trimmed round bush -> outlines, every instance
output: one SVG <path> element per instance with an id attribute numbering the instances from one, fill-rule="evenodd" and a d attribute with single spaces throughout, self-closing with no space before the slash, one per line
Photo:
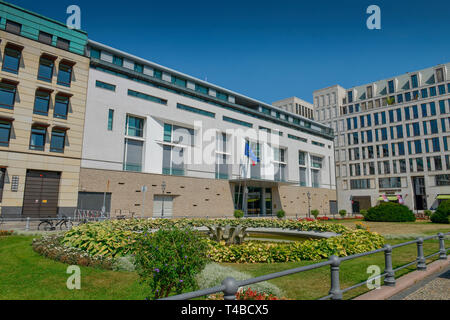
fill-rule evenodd
<path id="1" fill-rule="evenodd" d="M 343 209 L 339 211 L 339 215 L 342 217 L 345 217 L 347 213 L 348 212 L 344 209 Z"/>
<path id="2" fill-rule="evenodd" d="M 365 214 L 366 216 L 368 211 L 366 209 L 362 209 L 361 208 L 360 213 L 364 218 Z"/>
<path id="3" fill-rule="evenodd" d="M 285 212 L 284 210 L 281 210 L 277 211 L 277 216 L 280 220 L 281 219 L 285 217 Z"/>
<path id="4" fill-rule="evenodd" d="M 311 210 L 311 215 L 313 215 L 316 220 L 317 218 L 318 217 L 320 213 L 319 210 L 315 209 L 313 210 Z"/>
<path id="5" fill-rule="evenodd" d="M 450 223 L 450 200 L 446 200 L 441 203 L 438 207 L 434 214 L 432 214 L 430 218 L 433 223 L 446 223 L 446 224 Z"/>
<path id="6" fill-rule="evenodd" d="M 234 217 L 238 219 L 242 218 L 243 216 L 244 218 L 244 212 L 241 210 L 235 210 L 234 213 Z"/>
<path id="7" fill-rule="evenodd" d="M 366 215 L 364 216 L 364 220 L 368 221 L 389 222 L 415 222 L 416 218 L 413 212 L 406 206 L 401 204 L 390 202 L 383 202 L 377 206 L 373 207 L 368 210 Z"/>

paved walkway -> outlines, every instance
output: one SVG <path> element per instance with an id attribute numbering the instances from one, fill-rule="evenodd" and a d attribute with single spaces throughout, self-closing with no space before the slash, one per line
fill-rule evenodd
<path id="1" fill-rule="evenodd" d="M 450 266 L 444 272 L 440 272 L 434 275 L 430 276 L 423 280 L 406 290 L 390 298 L 389 300 L 450 300 Z"/>

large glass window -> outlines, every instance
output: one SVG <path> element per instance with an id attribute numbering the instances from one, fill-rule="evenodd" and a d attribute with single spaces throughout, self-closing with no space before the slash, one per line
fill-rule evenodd
<path id="1" fill-rule="evenodd" d="M 139 141 L 130 139 L 125 139 L 125 144 L 124 167 L 124 171 L 133 171 L 140 172 L 142 171 L 143 155 L 143 145 L 144 145 L 143 141 Z"/>
<path id="2" fill-rule="evenodd" d="M 113 109 L 109 109 L 108 114 L 108 131 L 112 131 L 113 130 L 114 116 L 114 111 Z"/>
<path id="3" fill-rule="evenodd" d="M 40 58 L 40 62 L 38 72 L 38 79 L 44 81 L 48 82 L 52 82 L 53 71 L 54 67 L 54 62 L 51 60 L 44 58 Z"/>
<path id="4" fill-rule="evenodd" d="M 57 118 L 63 119 L 67 119 L 69 103 L 69 98 L 65 96 L 57 95 L 55 99 L 54 113 L 54 117 Z"/>
<path id="5" fill-rule="evenodd" d="M 322 168 L 322 160 L 324 160 L 320 157 L 315 156 L 311 156 L 311 167 L 314 168 L 320 168 L 318 169 Z"/>
<path id="6" fill-rule="evenodd" d="M 15 97 L 16 93 L 16 86 L 1 82 L 0 83 L 0 106 L 1 108 L 12 109 L 14 108 Z"/>
<path id="7" fill-rule="evenodd" d="M 417 88 L 418 86 L 418 79 L 417 75 L 412 75 L 411 78 L 412 88 Z"/>
<path id="8" fill-rule="evenodd" d="M 32 127 L 31 132 L 30 144 L 29 148 L 32 150 L 44 151 L 45 146 L 46 134 L 47 130 L 45 127 L 35 126 L 36 127 Z"/>
<path id="9" fill-rule="evenodd" d="M 320 170 L 311 170 L 311 174 L 312 186 L 314 188 L 320 188 L 321 182 L 321 174 Z"/>
<path id="10" fill-rule="evenodd" d="M 36 92 L 33 113 L 47 116 L 48 114 L 50 99 L 50 93 L 45 91 L 41 91 L 39 90 L 37 91 Z"/>
<path id="11" fill-rule="evenodd" d="M 396 188 L 401 188 L 401 178 L 399 177 L 392 177 L 390 178 L 380 178 L 379 181 L 379 187 L 383 189 Z"/>
<path id="12" fill-rule="evenodd" d="M 436 109 L 435 102 L 431 102 L 430 105 L 430 112 L 431 116 L 435 116 L 436 114 Z"/>
<path id="13" fill-rule="evenodd" d="M 302 151 L 299 151 L 299 165 L 306 166 L 306 153 Z"/>
<path id="14" fill-rule="evenodd" d="M 50 151 L 53 152 L 63 153 L 64 151 L 65 144 L 66 132 L 61 130 L 55 130 L 55 128 L 52 132 L 51 139 L 50 147 Z"/>
<path id="15" fill-rule="evenodd" d="M 10 136 L 11 130 L 11 123 L 6 121 L 0 121 L 0 146 L 4 147 L 8 147 L 9 145 Z"/>
<path id="16" fill-rule="evenodd" d="M 139 137 L 143 138 L 144 120 L 144 119 L 128 115 L 127 114 L 126 125 L 126 130 L 125 134 L 128 136 Z"/>
<path id="17" fill-rule="evenodd" d="M 62 63 L 60 63 L 59 68 L 57 82 L 58 85 L 67 86 L 65 87 L 70 87 L 71 83 L 72 73 L 72 66 L 67 65 Z"/>
<path id="18" fill-rule="evenodd" d="M 3 65 L 2 70 L 8 72 L 12 73 L 17 74 L 19 70 L 21 55 L 21 51 L 8 47 L 6 47 L 4 52 Z"/>

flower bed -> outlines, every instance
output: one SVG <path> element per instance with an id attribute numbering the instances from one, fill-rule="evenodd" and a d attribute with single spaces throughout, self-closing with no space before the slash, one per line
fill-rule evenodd
<path id="1" fill-rule="evenodd" d="M 15 231 L 4 230 L 0 230 L 0 237 L 11 236 L 14 232 Z"/>
<path id="2" fill-rule="evenodd" d="M 316 221 L 282 220 L 278 219 L 224 219 L 208 220 L 204 219 L 156 220 L 135 220 L 108 221 L 83 225 L 75 228 L 65 234 L 62 243 L 83 250 L 93 256 L 120 257 L 134 252 L 137 240 L 148 233 L 150 229 L 175 226 L 179 228 L 190 227 L 198 227 L 210 225 L 242 225 L 248 227 L 282 228 L 295 230 L 308 231 L 334 232 L 341 235 L 332 238 L 288 243 L 270 243 L 249 241 L 241 245 L 225 245 L 225 243 L 205 239 L 209 247 L 208 254 L 210 260 L 217 262 L 256 263 L 266 263 L 325 259 L 333 255 L 344 256 L 374 250 L 383 246 L 384 240 L 380 235 L 363 230 L 352 230 L 342 225 L 336 224 L 327 224 Z"/>
<path id="3" fill-rule="evenodd" d="M 263 292 L 261 292 L 255 291 L 249 288 L 247 289 L 240 289 L 236 294 L 236 300 L 288 300 L 284 297 L 281 297 L 281 298 L 274 295 Z M 217 294 L 209 295 L 207 300 L 221 300 L 225 299 L 223 293 L 221 293 Z"/>
<path id="4" fill-rule="evenodd" d="M 113 260 L 109 258 L 101 256 L 92 256 L 84 250 L 77 248 L 63 245 L 61 242 L 62 237 L 57 235 L 52 235 L 50 236 L 46 236 L 39 238 L 33 239 L 32 247 L 35 252 L 50 259 L 71 265 L 98 267 L 104 269 L 113 269 Z"/>

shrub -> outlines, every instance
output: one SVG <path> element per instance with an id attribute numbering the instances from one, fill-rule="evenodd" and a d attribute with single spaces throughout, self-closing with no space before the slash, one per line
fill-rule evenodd
<path id="1" fill-rule="evenodd" d="M 197 286 L 195 279 L 195 275 L 203 269 L 207 261 L 206 256 L 207 246 L 204 238 L 197 232 L 189 228 L 183 229 L 173 228 L 159 229 L 155 234 L 146 234 L 137 242 L 136 251 L 136 262 L 137 270 L 142 282 L 148 285 L 150 290 L 150 294 L 149 298 L 157 299 L 169 296 L 174 291 L 179 295 L 186 289 L 195 290 Z"/>
<path id="2" fill-rule="evenodd" d="M 433 213 L 431 210 L 425 210 L 424 213 L 425 216 L 429 218 L 430 218 Z"/>
<path id="3" fill-rule="evenodd" d="M 430 218 L 433 223 L 446 223 L 446 224 L 450 223 L 450 200 L 446 200 L 446 201 L 441 202 L 434 214 L 432 214 Z"/>
<path id="4" fill-rule="evenodd" d="M 222 266 L 216 263 L 209 263 L 196 277 L 197 283 L 200 289 L 204 289 L 213 287 L 221 285 L 223 280 L 228 277 L 232 277 L 238 281 L 252 278 L 252 275 L 246 273 L 240 272 L 230 267 Z M 277 296 L 282 296 L 282 291 L 278 287 L 271 283 L 267 282 L 258 283 L 243 287 L 244 290 L 250 288 L 254 291 L 263 292 Z"/>
<path id="5" fill-rule="evenodd" d="M 344 209 L 343 209 L 339 211 L 339 215 L 343 218 L 347 215 L 347 211 Z"/>
<path id="6" fill-rule="evenodd" d="M 364 218 L 367 221 L 392 222 L 415 222 L 416 218 L 413 212 L 406 206 L 401 204 L 390 202 L 383 202 L 377 206 L 370 208 Z"/>
<path id="7" fill-rule="evenodd" d="M 133 255 L 128 255 L 124 257 L 117 257 L 114 262 L 113 266 L 113 270 L 118 271 L 124 271 L 131 272 L 135 271 L 135 259 Z"/>
<path id="8" fill-rule="evenodd" d="M 368 211 L 365 209 L 361 209 L 360 212 L 360 214 L 364 217 L 367 213 Z"/>
<path id="9" fill-rule="evenodd" d="M 234 217 L 238 219 L 242 218 L 243 216 L 244 218 L 244 212 L 241 210 L 235 210 L 234 213 Z"/>
<path id="10" fill-rule="evenodd" d="M 316 220 L 317 218 L 318 217 L 320 213 L 319 210 L 315 209 L 313 210 L 311 210 L 311 214 L 313 215 Z"/>
<path id="11" fill-rule="evenodd" d="M 285 211 L 283 210 L 278 210 L 277 212 L 277 216 L 280 220 L 281 219 L 285 217 Z"/>
<path id="12" fill-rule="evenodd" d="M 0 231 L 0 237 L 3 236 L 11 236 L 14 232 L 15 231 L 1 230 Z"/>

